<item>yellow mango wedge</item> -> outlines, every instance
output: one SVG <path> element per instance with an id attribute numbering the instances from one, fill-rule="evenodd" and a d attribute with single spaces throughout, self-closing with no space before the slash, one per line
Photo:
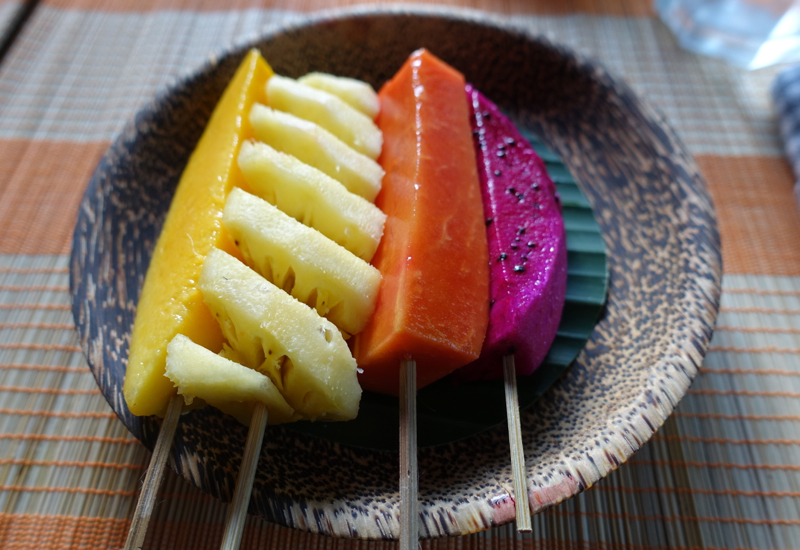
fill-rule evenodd
<path id="1" fill-rule="evenodd" d="M 220 248 L 238 256 L 235 246 L 222 228 L 222 214 L 228 193 L 235 186 L 247 187 L 236 164 L 241 143 L 254 137 L 248 116 L 254 102 L 266 102 L 265 87 L 273 72 L 258 51 L 252 50 L 247 54 L 219 101 L 183 173 L 159 238 L 145 279 L 132 334 L 128 366 L 123 391 L 129 409 L 136 415 L 164 415 L 169 401 L 176 391 L 172 383 L 165 375 L 167 344 L 179 333 L 213 352 L 219 352 L 224 342 L 221 330 L 205 304 L 197 283 L 206 256 L 212 248 Z"/>

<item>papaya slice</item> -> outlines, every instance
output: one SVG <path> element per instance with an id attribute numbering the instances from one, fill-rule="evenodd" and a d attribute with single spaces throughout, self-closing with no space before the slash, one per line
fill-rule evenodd
<path id="1" fill-rule="evenodd" d="M 136 415 L 163 415 L 171 397 L 176 391 L 171 381 L 165 376 L 167 344 L 179 333 L 211 351 L 217 352 L 222 348 L 223 338 L 221 330 L 205 304 L 197 284 L 205 257 L 212 248 L 220 248 L 238 256 L 238 250 L 222 228 L 222 214 L 226 198 L 233 186 L 244 186 L 244 179 L 236 164 L 240 143 L 253 137 L 248 115 L 254 102 L 266 102 L 265 86 L 273 71 L 256 49 L 246 55 L 219 101 L 182 175 L 154 251 L 145 279 L 132 332 L 129 358 L 123 392 L 129 409 Z"/>
<path id="2" fill-rule="evenodd" d="M 384 147 L 379 161 L 386 172 L 376 203 L 387 216 L 384 236 L 372 262 L 383 275 L 375 312 L 364 331 L 354 339 L 354 353 L 362 373 L 359 378 L 363 388 L 397 396 L 400 361 L 407 355 L 416 360 L 418 387 L 423 387 L 478 358 L 488 323 L 489 293 L 488 249 L 482 203 L 463 75 L 423 49 L 412 54 L 400 70 L 379 92 L 381 110 L 377 123 L 384 136 Z"/>

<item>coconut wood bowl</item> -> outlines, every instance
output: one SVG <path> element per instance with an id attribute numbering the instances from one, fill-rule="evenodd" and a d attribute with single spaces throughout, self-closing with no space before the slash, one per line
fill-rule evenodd
<path id="1" fill-rule="evenodd" d="M 563 159 L 589 199 L 606 245 L 610 277 L 606 311 L 574 364 L 522 418 L 531 508 L 535 513 L 583 491 L 623 463 L 653 435 L 687 390 L 708 348 L 720 300 L 721 259 L 714 210 L 697 165 L 658 112 L 595 63 L 542 39 L 487 21 L 485 14 L 423 10 L 359 10 L 319 16 L 300 25 L 281 28 L 224 52 L 159 95 L 128 124 L 101 161 L 85 194 L 75 231 L 71 264 L 73 311 L 84 351 L 106 399 L 131 432 L 152 450 L 161 420 L 132 416 L 121 396 L 130 336 L 140 290 L 152 250 L 180 174 L 216 102 L 248 48 L 258 47 L 277 73 L 295 77 L 316 70 L 363 79 L 377 88 L 395 73 L 412 51 L 424 46 L 450 64 L 512 117 L 517 125 L 532 132 Z M 396 538 L 399 532 L 398 454 L 352 447 L 270 426 L 262 451 L 249 512 L 285 526 L 341 537 Z M 466 440 L 419 450 L 420 536 L 427 537 L 472 533 L 514 520 L 514 509 L 507 429 L 502 425 Z M 247 429 L 209 407 L 184 416 L 178 428 L 171 464 L 179 474 L 214 497 L 230 501 Z"/>

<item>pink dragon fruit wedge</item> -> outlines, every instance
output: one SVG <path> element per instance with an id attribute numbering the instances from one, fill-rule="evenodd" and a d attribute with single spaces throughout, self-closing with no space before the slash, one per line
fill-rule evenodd
<path id="1" fill-rule="evenodd" d="M 471 122 L 481 184 L 491 264 L 490 317 L 487 334 L 479 359 L 454 373 L 457 382 L 503 378 L 503 355 L 514 354 L 517 375 L 530 375 L 543 361 L 556 335 L 565 299 L 567 272 L 566 237 L 559 198 L 554 184 L 546 173 L 545 164 L 508 118 L 489 100 L 468 84 L 466 90 L 471 110 Z"/>

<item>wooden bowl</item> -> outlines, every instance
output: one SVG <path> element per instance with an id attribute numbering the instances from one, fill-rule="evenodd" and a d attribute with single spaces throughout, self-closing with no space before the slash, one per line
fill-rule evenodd
<path id="1" fill-rule="evenodd" d="M 714 209 L 694 161 L 658 112 L 596 64 L 542 39 L 487 22 L 485 17 L 426 10 L 358 10 L 314 18 L 302 25 L 283 28 L 226 52 L 159 95 L 128 124 L 101 161 L 85 194 L 75 231 L 71 263 L 73 310 L 83 349 L 105 397 L 131 432 L 151 449 L 161 421 L 131 416 L 121 395 L 132 322 L 150 255 L 179 176 L 216 102 L 247 49 L 257 46 L 280 75 L 299 76 L 314 69 L 362 79 L 378 87 L 397 70 L 411 51 L 424 46 L 455 67 L 524 128 L 535 133 L 564 160 L 590 200 L 609 254 L 610 286 L 606 311 L 574 365 L 522 419 L 530 501 L 534 513 L 584 490 L 624 462 L 650 438 L 686 392 L 708 347 L 718 309 L 722 268 Z M 344 446 L 276 427 L 268 429 L 249 511 L 273 522 L 322 534 L 362 538 L 395 538 L 398 534 L 398 454 Z M 506 427 L 500 426 L 467 440 L 420 450 L 420 535 L 426 537 L 466 534 L 509 522 L 515 517 Z M 247 430 L 208 407 L 185 416 L 179 425 L 172 457 L 176 471 L 203 490 L 223 500 L 230 500 Z"/>

